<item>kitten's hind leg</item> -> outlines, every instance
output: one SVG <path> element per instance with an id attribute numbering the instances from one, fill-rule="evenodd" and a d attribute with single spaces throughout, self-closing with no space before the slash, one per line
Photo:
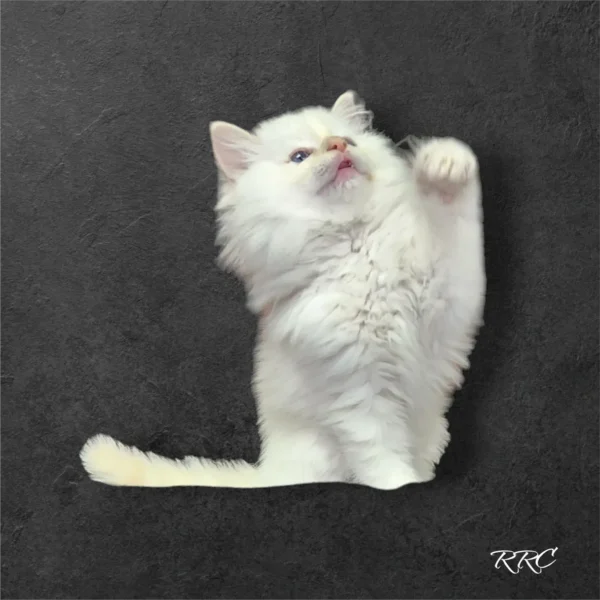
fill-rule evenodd
<path id="1" fill-rule="evenodd" d="M 367 393 L 364 401 L 347 410 L 335 427 L 347 457 L 356 483 L 383 490 L 393 490 L 412 483 L 419 483 L 431 478 L 416 469 L 412 436 L 408 424 L 408 418 L 396 397 L 389 398 L 375 393 L 371 394 Z"/>
<path id="2" fill-rule="evenodd" d="M 270 420 L 261 422 L 261 434 L 263 445 L 259 466 L 264 487 L 324 482 L 341 482 L 348 481 L 349 477 L 339 446 L 334 438 L 314 426 L 302 425 L 271 416 Z"/>

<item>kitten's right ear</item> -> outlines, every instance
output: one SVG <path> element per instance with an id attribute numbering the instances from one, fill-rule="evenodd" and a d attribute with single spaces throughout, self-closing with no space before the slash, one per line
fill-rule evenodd
<path id="1" fill-rule="evenodd" d="M 223 173 L 228 179 L 235 180 L 248 168 L 253 151 L 257 143 L 256 137 L 249 132 L 232 124 L 220 121 L 215 121 L 210 124 L 210 134 L 213 153 L 217 164 Z"/>
<path id="2" fill-rule="evenodd" d="M 373 113 L 366 108 L 364 101 L 360 98 L 356 92 L 349 90 L 339 96 L 331 109 L 333 113 L 341 117 L 350 123 L 364 130 L 370 129 L 373 117 Z"/>

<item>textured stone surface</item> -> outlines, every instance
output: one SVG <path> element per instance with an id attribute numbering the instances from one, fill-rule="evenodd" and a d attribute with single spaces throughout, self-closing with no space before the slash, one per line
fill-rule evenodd
<path id="1" fill-rule="evenodd" d="M 2 582 L 4 598 L 598 598 L 598 3 L 414 3 L 2 2 Z M 482 166 L 489 289 L 485 321 L 466 384 L 450 414 L 453 441 L 433 483 L 388 493 L 337 484 L 254 491 L 198 489 L 148 490 L 106 488 L 85 478 L 76 454 L 88 436 L 99 431 L 172 456 L 197 453 L 218 457 L 256 458 L 258 447 L 249 383 L 255 324 L 245 310 L 241 285 L 215 267 L 213 210 L 216 179 L 207 134 L 208 121 L 219 118 L 249 127 L 266 116 L 309 104 L 330 102 L 347 87 L 359 90 L 376 114 L 376 124 L 398 140 L 407 135 L 456 135 L 474 146 Z M 539 575 L 494 570 L 491 551 L 558 547 L 557 562 Z"/>

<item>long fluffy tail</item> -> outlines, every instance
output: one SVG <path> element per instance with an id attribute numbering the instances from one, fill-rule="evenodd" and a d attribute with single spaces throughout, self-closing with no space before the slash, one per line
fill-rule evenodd
<path id="1" fill-rule="evenodd" d="M 191 486 L 245 488 L 261 487 L 258 468 L 244 461 L 216 461 L 189 456 L 181 460 L 169 459 L 150 452 L 145 453 L 134 447 L 127 446 L 106 435 L 96 435 L 88 440 L 80 452 L 80 458 L 91 479 L 103 483 L 116 486 L 160 487 Z"/>

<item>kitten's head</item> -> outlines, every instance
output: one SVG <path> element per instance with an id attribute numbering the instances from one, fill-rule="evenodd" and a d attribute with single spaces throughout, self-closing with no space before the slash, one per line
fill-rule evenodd
<path id="1" fill-rule="evenodd" d="M 262 310 L 266 302 L 300 284 L 294 278 L 301 271 L 289 268 L 299 256 L 307 261 L 309 241 L 328 237 L 318 235 L 322 230 L 344 231 L 346 224 L 370 216 L 379 196 L 376 190 L 388 185 L 398 176 L 398 156 L 387 138 L 371 129 L 371 114 L 353 92 L 345 92 L 331 108 L 309 107 L 264 121 L 251 132 L 224 122 L 213 122 L 210 128 L 212 146 L 219 172 L 219 198 L 217 204 L 217 244 L 220 248 L 219 260 L 222 266 L 244 280 L 257 310 Z M 279 287 L 275 293 L 275 281 Z"/>
<path id="2" fill-rule="evenodd" d="M 363 201 L 367 198 L 379 171 L 389 165 L 389 158 L 393 153 L 386 138 L 371 129 L 372 114 L 354 92 L 348 91 L 340 96 L 331 108 L 309 107 L 264 121 L 251 132 L 221 121 L 211 123 L 210 130 L 213 151 L 221 176 L 221 193 L 227 193 L 230 202 L 260 195 L 262 202 L 287 203 L 290 208 L 327 206 L 331 210 L 334 206 Z"/>

